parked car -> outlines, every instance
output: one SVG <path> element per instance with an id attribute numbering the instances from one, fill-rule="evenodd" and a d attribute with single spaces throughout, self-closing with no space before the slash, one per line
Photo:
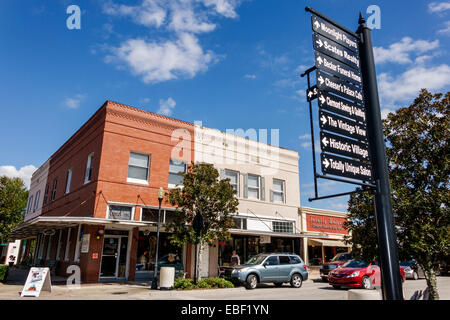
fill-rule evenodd
<path id="1" fill-rule="evenodd" d="M 328 281 L 328 276 L 331 271 L 344 264 L 348 261 L 353 259 L 352 255 L 350 253 L 346 252 L 344 253 L 340 253 L 333 257 L 330 261 L 323 264 L 320 268 L 320 275 L 323 281 Z"/>
<path id="2" fill-rule="evenodd" d="M 296 254 L 290 253 L 271 253 L 269 254 L 259 254 L 252 257 L 244 264 L 231 267 L 223 267 L 223 272 L 222 276 L 236 284 L 241 284 L 245 285 L 247 289 L 255 289 L 259 283 L 273 283 L 277 286 L 280 286 L 284 283 L 289 282 L 292 287 L 299 288 L 302 286 L 302 282 L 308 279 L 308 273 L 307 268 L 301 257 Z"/>
<path id="3" fill-rule="evenodd" d="M 408 261 L 400 262 L 400 266 L 402 266 L 404 270 L 405 274 L 406 279 L 412 279 L 417 280 L 421 277 L 425 277 L 424 271 L 422 267 L 418 264 L 416 260 L 412 260 Z"/>
<path id="4" fill-rule="evenodd" d="M 380 268 L 377 262 L 368 263 L 361 260 L 350 260 L 340 267 L 335 269 L 329 274 L 328 281 L 334 288 L 339 289 L 342 287 L 349 287 L 356 288 L 373 289 L 381 286 L 381 277 Z M 405 273 L 402 266 L 400 269 L 400 273 L 402 278 L 402 282 L 405 281 Z"/>

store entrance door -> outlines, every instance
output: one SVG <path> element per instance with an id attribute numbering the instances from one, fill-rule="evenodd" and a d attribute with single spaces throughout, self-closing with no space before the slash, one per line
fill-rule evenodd
<path id="1" fill-rule="evenodd" d="M 102 278 L 124 278 L 125 276 L 126 259 L 128 242 L 128 237 L 120 236 L 115 236 L 105 235 L 104 240 L 100 276 Z"/>

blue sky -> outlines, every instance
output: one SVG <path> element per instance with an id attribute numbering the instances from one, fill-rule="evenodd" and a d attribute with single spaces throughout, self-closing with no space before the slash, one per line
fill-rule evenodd
<path id="1" fill-rule="evenodd" d="M 1 110 L 0 173 L 29 179 L 33 170 L 38 167 L 61 145 L 108 99 L 192 122 L 199 120 L 206 126 L 222 130 L 239 128 L 280 129 L 280 146 L 298 151 L 300 155 L 300 173 L 301 205 L 345 211 L 348 197 L 314 202 L 307 202 L 313 191 L 312 163 L 308 107 L 304 95 L 306 81 L 299 76 L 307 68 L 313 65 L 313 56 L 310 15 L 304 11 L 304 6 L 310 6 L 351 29 L 356 31 L 359 11 L 367 17 L 366 8 L 374 4 L 381 8 L 381 29 L 372 30 L 383 115 L 402 106 L 409 105 L 422 86 L 432 91 L 447 91 L 450 85 L 448 50 L 450 31 L 450 1 L 350 1 L 327 0 L 316 1 L 272 0 L 171 0 L 145 1 L 55 0 L 49 1 L 1 0 L 0 5 L 0 36 L 3 44 L 0 53 L 0 106 Z M 68 5 L 77 4 L 81 10 L 81 30 L 69 30 L 66 25 Z M 355 187 L 332 182 L 322 182 L 319 187 L 320 195 L 351 190 Z"/>

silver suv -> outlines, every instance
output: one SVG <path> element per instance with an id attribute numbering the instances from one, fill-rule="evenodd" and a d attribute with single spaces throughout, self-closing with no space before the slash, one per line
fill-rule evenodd
<path id="1" fill-rule="evenodd" d="M 289 282 L 292 287 L 299 288 L 302 286 L 302 282 L 308 278 L 308 272 L 306 266 L 299 255 L 291 253 L 273 253 L 269 254 L 259 254 L 248 260 L 245 264 L 232 267 L 224 268 L 223 276 L 236 284 L 244 284 L 247 289 L 255 289 L 259 283 L 273 283 L 277 286 L 281 286 L 284 282 Z"/>

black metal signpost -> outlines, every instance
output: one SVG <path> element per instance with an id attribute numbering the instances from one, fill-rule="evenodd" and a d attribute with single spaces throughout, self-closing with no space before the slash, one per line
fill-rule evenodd
<path id="1" fill-rule="evenodd" d="M 403 299 L 401 279 L 394 227 L 387 163 L 384 143 L 370 31 L 361 15 L 359 21 L 360 26 L 356 34 L 311 8 L 304 9 L 312 13 L 313 45 L 315 52 L 315 66 L 305 71 L 301 77 L 307 76 L 308 86 L 306 94 L 309 103 L 313 160 L 315 195 L 310 201 L 352 194 L 370 189 L 374 194 L 382 280 L 383 298 L 387 300 L 398 300 Z M 319 197 L 317 189 L 317 178 L 328 179 L 358 185 L 363 188 L 354 191 Z M 316 167 L 312 107 L 312 102 L 317 98 L 319 109 L 320 144 L 322 153 L 320 158 L 323 175 L 316 173 Z M 310 74 L 316 70 L 316 85 L 311 86 Z"/>

